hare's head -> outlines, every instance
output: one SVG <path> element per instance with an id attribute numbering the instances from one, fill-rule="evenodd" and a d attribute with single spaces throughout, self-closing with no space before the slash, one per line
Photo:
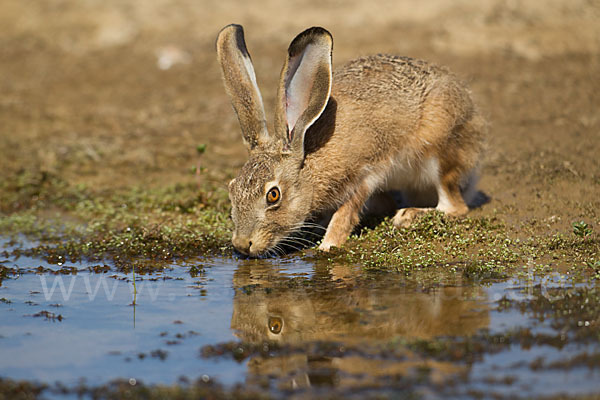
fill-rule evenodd
<path id="1" fill-rule="evenodd" d="M 330 33 L 321 28 L 311 28 L 298 35 L 289 46 L 288 55 L 281 72 L 275 114 L 275 130 L 272 134 L 268 132 L 262 98 L 258 88 L 252 63 L 246 47 L 242 26 L 230 24 L 219 33 L 216 44 L 219 63 L 222 68 L 224 84 L 240 123 L 243 140 L 249 150 L 249 159 L 229 186 L 233 221 L 235 225 L 232 241 L 235 248 L 242 253 L 252 256 L 260 256 L 276 249 L 278 244 L 294 231 L 300 228 L 311 212 L 312 186 L 310 179 L 311 172 L 304 169 L 304 139 L 306 131 L 322 114 L 328 102 L 331 90 L 332 73 L 331 64 L 332 39 Z"/>

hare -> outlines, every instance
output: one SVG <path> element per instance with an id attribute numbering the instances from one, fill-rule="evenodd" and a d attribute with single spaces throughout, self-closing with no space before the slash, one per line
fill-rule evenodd
<path id="1" fill-rule="evenodd" d="M 232 205 L 232 217 L 235 227 L 232 239 L 233 246 L 241 253 L 254 257 L 276 253 L 292 234 L 311 224 L 311 216 L 333 212 L 319 249 L 325 251 L 343 244 L 359 221 L 367 200 L 378 193 L 399 189 L 415 207 L 398 209 L 392 221 L 395 226 L 406 228 L 419 213 L 435 209 L 452 216 L 461 216 L 469 212 L 465 200 L 472 194 L 484 138 L 485 121 L 478 113 L 465 86 L 447 70 L 412 58 L 388 55 L 377 55 L 355 59 L 332 73 L 332 35 L 322 27 L 312 27 L 299 34 L 291 43 L 281 72 L 276 101 L 273 133 L 268 132 L 263 103 L 241 25 L 231 24 L 222 29 L 217 38 L 216 47 L 225 87 L 240 122 L 243 140 L 249 151 L 249 159 L 229 185 L 229 195 Z"/>

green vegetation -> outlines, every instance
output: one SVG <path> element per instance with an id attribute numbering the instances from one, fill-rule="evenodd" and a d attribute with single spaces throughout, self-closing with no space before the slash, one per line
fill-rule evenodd
<path id="1" fill-rule="evenodd" d="M 592 232 L 593 232 L 591 227 L 586 223 L 583 221 L 576 221 L 578 222 L 573 222 L 572 227 L 573 225 L 573 232 L 576 236 L 583 237 L 591 236 Z"/>
<path id="2" fill-rule="evenodd" d="M 116 262 L 134 257 L 153 259 L 166 259 L 207 253 L 216 254 L 230 251 L 229 238 L 231 227 L 229 216 L 229 203 L 226 190 L 216 184 L 206 183 L 199 187 L 197 183 L 178 184 L 160 188 L 133 188 L 99 192 L 82 185 L 72 186 L 54 176 L 44 173 L 22 173 L 12 181 L 4 182 L 0 191 L 0 233 L 12 235 L 22 234 L 37 240 L 40 244 L 27 252 L 47 257 L 49 261 L 74 260 L 84 257 L 95 259 L 111 258 Z"/>
<path id="3" fill-rule="evenodd" d="M 514 264 L 522 258 L 517 251 L 522 247 L 521 241 L 511 239 L 498 221 L 484 217 L 476 219 L 466 218 L 461 220 L 449 218 L 438 212 L 424 214 L 411 228 L 395 229 L 389 221 L 385 221 L 372 230 L 364 231 L 362 235 L 352 238 L 349 244 L 353 248 L 344 255 L 348 261 L 360 262 L 369 268 L 385 268 L 392 267 L 400 271 L 409 272 L 414 268 L 423 269 L 442 266 L 446 269 L 454 270 L 459 266 L 479 265 L 494 273 L 503 273 L 505 267 Z"/>
<path id="4" fill-rule="evenodd" d="M 112 259 L 119 269 L 128 271 L 135 266 L 141 274 L 152 266 L 144 260 L 157 261 L 206 254 L 233 254 L 230 242 L 231 222 L 229 218 L 230 205 L 224 183 L 207 181 L 200 184 L 192 181 L 159 188 L 133 187 L 110 192 L 98 191 L 84 185 L 71 185 L 50 173 L 25 171 L 13 178 L 2 182 L 0 194 L 0 233 L 12 235 L 23 234 L 39 243 L 33 247 L 19 252 L 45 257 L 51 262 L 73 261 L 84 257 L 95 260 Z M 362 265 L 367 269 L 392 269 L 408 274 L 423 270 L 433 276 L 441 272 L 461 272 L 468 277 L 489 278 L 529 272 L 543 273 L 553 266 L 570 266 L 578 272 L 585 272 L 598 279 L 600 275 L 600 248 L 598 236 L 586 222 L 573 222 L 573 235 L 557 233 L 547 237 L 526 229 L 520 232 L 512 231 L 494 216 L 470 217 L 461 219 L 449 218 L 438 212 L 424 214 L 410 228 L 396 229 L 386 220 L 352 237 L 344 247 L 325 254 L 317 253 L 316 258 Z M 202 153 L 206 147 L 198 145 L 198 152 Z"/>
<path id="5" fill-rule="evenodd" d="M 543 273 L 552 270 L 551 265 L 571 266 L 577 272 L 592 272 L 598 269 L 596 264 L 590 264 L 600 256 L 600 247 L 598 237 L 591 234 L 572 236 L 558 234 L 548 237 L 533 235 L 527 238 L 521 238 L 494 217 L 463 218 L 459 219 L 447 217 L 439 212 L 426 213 L 409 228 L 397 229 L 387 220 L 372 229 L 364 229 L 360 235 L 353 236 L 343 250 L 338 249 L 328 256 L 329 261 L 359 263 L 370 269 L 394 269 L 407 274 L 417 271 L 427 271 L 434 275 L 438 271 L 461 271 L 466 277 L 495 278 L 514 274 Z"/>

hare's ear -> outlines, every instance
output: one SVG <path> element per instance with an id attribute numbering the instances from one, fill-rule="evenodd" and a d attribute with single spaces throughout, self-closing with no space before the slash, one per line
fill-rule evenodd
<path id="1" fill-rule="evenodd" d="M 296 153 L 303 154 L 304 137 L 307 129 L 315 122 L 325 109 L 331 93 L 332 73 L 332 65 L 331 58 L 333 42 L 331 34 L 325 29 L 318 27 L 314 27 L 306 30 L 298 35 L 291 43 L 288 50 L 288 55 L 282 70 L 279 84 L 276 117 L 277 131 L 284 136 L 284 149 Z"/>
<path id="2" fill-rule="evenodd" d="M 245 44 L 243 28 L 239 25 L 231 24 L 222 29 L 218 35 L 216 43 L 217 57 L 222 69 L 222 75 L 226 91 L 230 97 L 241 127 L 244 142 L 251 150 L 261 143 L 265 143 L 268 139 L 266 120 L 262 98 L 256 82 L 256 78 L 251 59 Z"/>

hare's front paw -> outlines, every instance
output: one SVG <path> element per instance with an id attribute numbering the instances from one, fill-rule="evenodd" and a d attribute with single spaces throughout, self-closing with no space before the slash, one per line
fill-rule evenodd
<path id="1" fill-rule="evenodd" d="M 414 221 L 418 216 L 428 211 L 432 210 L 432 208 L 402 208 L 404 209 L 399 209 L 395 215 L 392 220 L 393 225 L 399 228 L 408 228 Z"/>
<path id="2" fill-rule="evenodd" d="M 318 249 L 322 251 L 328 252 L 331 248 L 332 247 L 336 247 L 336 245 L 326 240 L 325 240 L 319 245 Z"/>

